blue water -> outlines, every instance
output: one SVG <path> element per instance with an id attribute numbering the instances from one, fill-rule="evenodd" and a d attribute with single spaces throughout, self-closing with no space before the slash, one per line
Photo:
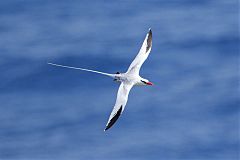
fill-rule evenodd
<path id="1" fill-rule="evenodd" d="M 48 1 L 38 0 L 12 0 L 0 2 L 0 132 L 0 160 L 9 160 L 54 159 L 58 160 L 81 159 L 111 159 L 137 160 L 144 159 L 181 160 L 185 159 L 198 160 L 234 160 L 239 159 L 240 142 L 239 125 L 239 45 L 238 15 L 239 5 L 238 0 L 183 0 L 117 1 L 85 1 L 75 0 L 71 1 L 57 0 Z M 131 90 L 128 103 L 123 114 L 114 126 L 106 132 L 102 132 L 115 102 L 118 85 L 108 78 L 100 75 L 50 66 L 45 63 L 49 61 L 62 64 L 88 68 L 112 73 L 125 71 L 137 53 L 147 32 L 150 26 L 153 32 L 153 48 L 141 71 L 142 76 L 154 82 L 154 87 L 136 87 Z"/>

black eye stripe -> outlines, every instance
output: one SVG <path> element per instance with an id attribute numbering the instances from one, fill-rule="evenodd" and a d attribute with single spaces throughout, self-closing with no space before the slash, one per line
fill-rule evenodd
<path id="1" fill-rule="evenodd" d="M 146 84 L 148 82 L 146 82 L 142 80 L 140 81 Z"/>

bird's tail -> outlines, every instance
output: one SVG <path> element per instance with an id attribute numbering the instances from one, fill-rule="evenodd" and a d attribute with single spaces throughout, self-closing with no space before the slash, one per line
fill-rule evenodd
<path id="1" fill-rule="evenodd" d="M 60 67 L 66 68 L 79 70 L 91 72 L 100 74 L 105 75 L 110 77 L 115 78 L 115 74 L 111 74 L 103 72 L 93 70 L 82 68 L 75 67 L 63 65 L 52 63 L 47 63 L 47 64 L 55 66 Z"/>

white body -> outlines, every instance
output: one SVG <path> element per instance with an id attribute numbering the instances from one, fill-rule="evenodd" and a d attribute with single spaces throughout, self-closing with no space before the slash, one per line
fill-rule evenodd
<path id="1" fill-rule="evenodd" d="M 139 52 L 129 67 L 126 73 L 111 74 L 92 70 L 87 69 L 68 66 L 51 63 L 48 63 L 48 64 L 56 66 L 74 69 L 82 70 L 101 74 L 114 78 L 115 81 L 120 82 L 121 82 L 120 86 L 118 90 L 117 97 L 114 107 L 111 113 L 105 129 L 104 131 L 110 128 L 116 121 L 122 113 L 126 105 L 128 98 L 129 93 L 131 89 L 134 85 L 151 85 L 153 84 L 146 79 L 145 79 L 139 76 L 139 72 L 142 65 L 147 58 L 151 50 L 152 46 L 152 32 L 150 28 L 149 31 L 146 36 Z"/>

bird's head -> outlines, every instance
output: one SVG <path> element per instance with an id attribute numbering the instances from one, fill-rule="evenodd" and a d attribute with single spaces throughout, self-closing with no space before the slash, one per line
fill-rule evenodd
<path id="1" fill-rule="evenodd" d="M 146 79 L 141 78 L 143 79 L 141 79 L 141 84 L 144 85 L 153 85 L 153 83 Z"/>

